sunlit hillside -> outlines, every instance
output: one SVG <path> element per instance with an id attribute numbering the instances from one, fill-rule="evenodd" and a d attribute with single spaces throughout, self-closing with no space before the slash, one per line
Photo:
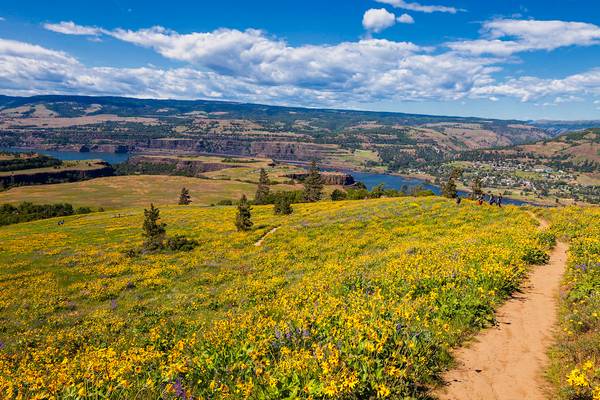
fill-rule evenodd
<path id="1" fill-rule="evenodd" d="M 236 207 L 172 207 L 160 209 L 169 234 L 181 233 L 198 240 L 201 245 L 191 252 L 127 255 L 127 251 L 141 244 L 142 209 L 67 217 L 63 226 L 53 219 L 0 227 L 0 278 L 2 322 L 0 360 L 0 390 L 6 397 L 71 398 L 181 398 L 193 394 L 195 398 L 374 397 L 425 396 L 426 387 L 435 381 L 435 375 L 450 364 L 448 350 L 472 332 L 493 320 L 493 308 L 519 285 L 531 262 L 535 262 L 546 249 L 535 218 L 522 208 L 479 207 L 469 201 L 457 206 L 453 201 L 437 198 L 402 198 L 295 205 L 291 216 L 274 216 L 270 206 L 253 207 L 254 230 L 237 233 L 233 223 Z"/>

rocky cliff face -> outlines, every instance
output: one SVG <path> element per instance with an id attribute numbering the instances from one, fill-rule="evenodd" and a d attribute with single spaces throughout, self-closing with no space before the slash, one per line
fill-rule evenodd
<path id="1" fill-rule="evenodd" d="M 0 176 L 0 188 L 8 188 L 14 186 L 18 186 L 42 184 L 54 183 L 73 182 L 114 175 L 114 169 L 107 163 L 100 163 L 104 165 L 99 168 L 87 170 L 62 170 L 33 173 L 26 173 L 26 170 L 22 171 L 18 171 L 13 174 L 4 176 Z"/>
<path id="2" fill-rule="evenodd" d="M 317 158 L 322 158 L 324 154 L 331 151 L 331 146 L 309 143 L 292 142 L 270 141 L 251 141 L 231 139 L 206 139 L 202 140 L 184 139 L 154 139 L 149 141 L 148 147 L 154 149 L 163 149 L 210 153 L 226 155 L 249 156 L 270 158 L 286 160 L 311 160 Z"/>
<path id="3" fill-rule="evenodd" d="M 163 171 L 166 173 L 189 176 L 198 176 L 203 173 L 222 170 L 229 168 L 237 168 L 238 166 L 215 163 L 209 163 L 196 160 L 180 159 L 173 157 L 139 156 L 129 158 L 128 165 L 139 172 L 141 172 L 149 166 L 158 166 L 157 172 Z"/>

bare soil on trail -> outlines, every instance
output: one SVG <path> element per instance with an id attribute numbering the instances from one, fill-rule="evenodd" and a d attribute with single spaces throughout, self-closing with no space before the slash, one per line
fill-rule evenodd
<path id="1" fill-rule="evenodd" d="M 258 247 L 262 246 L 266 238 L 276 232 L 281 227 L 275 227 L 264 235 L 260 240 L 255 243 L 255 246 Z"/>
<path id="2" fill-rule="evenodd" d="M 555 327 L 557 322 L 558 298 L 562 277 L 565 271 L 568 246 L 560 241 L 553 250 L 548 265 L 534 267 L 523 289 L 497 310 L 497 326 L 486 330 L 477 336 L 471 344 L 456 351 L 454 355 L 457 362 L 456 368 L 442 376 L 447 385 L 437 390 L 434 396 L 446 400 L 539 400 L 552 398 L 551 391 L 543 375 L 548 362 L 547 351 L 552 342 Z M 540 221 L 542 228 L 548 227 L 546 221 Z"/>

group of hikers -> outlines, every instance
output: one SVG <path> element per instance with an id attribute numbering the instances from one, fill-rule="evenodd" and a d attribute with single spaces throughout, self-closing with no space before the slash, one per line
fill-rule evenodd
<path id="1" fill-rule="evenodd" d="M 489 205 L 494 206 L 492 205 L 497 205 L 498 207 L 502 207 L 503 196 L 500 194 L 497 196 L 493 194 L 491 192 L 487 194 L 488 195 L 482 193 L 475 199 L 477 203 L 480 207 L 485 202 L 489 202 Z M 456 199 L 457 204 L 461 204 L 462 198 L 458 195 Z"/>
<path id="2" fill-rule="evenodd" d="M 496 196 L 490 192 L 488 196 L 489 205 L 497 205 L 498 207 L 502 207 L 503 196 L 500 194 Z M 477 203 L 478 205 L 482 205 L 486 200 L 484 194 L 481 194 L 477 199 Z"/>

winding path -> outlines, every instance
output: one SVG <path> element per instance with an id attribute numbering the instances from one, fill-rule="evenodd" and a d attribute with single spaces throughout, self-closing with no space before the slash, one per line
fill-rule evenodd
<path id="1" fill-rule="evenodd" d="M 568 244 L 559 242 L 553 250 L 548 265 L 535 267 L 532 271 L 522 290 L 497 310 L 498 325 L 484 331 L 476 337 L 472 344 L 459 350 L 454 354 L 458 366 L 443 376 L 444 380 L 447 384 L 434 394 L 441 399 L 450 400 L 539 400 L 552 398 L 551 393 L 544 379 L 543 374 L 548 362 L 547 351 L 552 342 L 554 330 L 557 320 L 558 298 L 562 277 L 566 267 Z M 541 228 L 545 228 L 549 225 L 544 221 L 540 221 Z"/>
<path id="2" fill-rule="evenodd" d="M 266 238 L 276 232 L 281 227 L 275 227 L 260 238 L 255 244 L 256 247 L 258 247 L 262 246 L 263 243 Z"/>

